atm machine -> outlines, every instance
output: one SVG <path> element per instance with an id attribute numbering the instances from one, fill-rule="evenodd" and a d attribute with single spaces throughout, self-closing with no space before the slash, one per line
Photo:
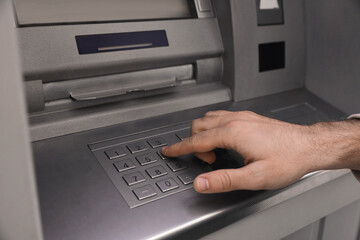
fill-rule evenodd
<path id="1" fill-rule="evenodd" d="M 180 141 L 190 135 L 191 121 L 202 116 L 207 112 L 221 109 L 233 111 L 250 110 L 266 116 L 298 124 L 310 124 L 320 121 L 341 120 L 360 109 L 354 102 L 359 102 L 359 70 L 360 51 L 358 45 L 360 37 L 356 22 L 360 22 L 359 3 L 354 0 L 339 1 L 227 0 L 86 0 L 47 1 L 43 0 L 2 0 L 0 9 L 2 22 L 3 41 L 9 44 L 0 46 L 7 54 L 3 62 L 11 61 L 15 66 L 0 64 L 1 71 L 10 78 L 2 80 L 8 87 L 2 93 L 2 113 L 11 107 L 6 102 L 5 96 L 15 96 L 13 112 L 3 116 L 2 165 L 7 181 L 2 181 L 4 201 L 0 208 L 2 212 L 0 234 L 1 239 L 88 239 L 116 240 L 120 239 L 359 239 L 360 191 L 359 184 L 348 170 L 324 171 L 309 174 L 293 185 L 274 191 L 238 191 L 220 194 L 202 195 L 194 191 L 192 183 L 198 173 L 227 168 L 239 168 L 243 166 L 242 157 L 232 151 L 216 149 L 217 161 L 214 165 L 204 164 L 191 155 L 173 159 L 167 158 L 160 153 L 162 146 Z"/>

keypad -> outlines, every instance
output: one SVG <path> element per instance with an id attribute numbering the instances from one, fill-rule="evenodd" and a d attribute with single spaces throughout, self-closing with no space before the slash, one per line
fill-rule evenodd
<path id="1" fill-rule="evenodd" d="M 131 208 L 137 207 L 164 197 L 192 188 L 194 179 L 197 175 L 210 170 L 210 168 L 199 163 L 194 156 L 190 155 L 177 158 L 171 158 L 164 156 L 161 152 L 161 147 L 176 143 L 190 135 L 190 128 L 173 129 L 172 131 L 168 131 L 164 128 L 160 134 L 158 131 L 153 135 L 149 132 L 140 133 L 121 138 L 117 138 L 100 143 L 105 147 L 93 148 L 93 152 L 98 160 L 105 170 L 120 193 Z M 106 147 L 107 142 L 110 147 Z"/>
<path id="2" fill-rule="evenodd" d="M 146 170 L 146 171 L 152 179 L 157 178 L 163 176 L 167 174 L 167 172 L 163 166 L 159 165 L 154 167 L 153 167 Z"/>
<path id="3" fill-rule="evenodd" d="M 129 159 L 127 159 L 114 163 L 114 165 L 118 172 L 121 172 L 126 171 L 132 169 L 136 167 L 133 162 Z"/>
<path id="4" fill-rule="evenodd" d="M 123 176 L 124 179 L 126 183 L 130 186 L 141 183 L 142 182 L 146 181 L 146 180 L 143 175 L 139 172 L 133 172 L 135 173 L 131 173 Z"/>
<path id="5" fill-rule="evenodd" d="M 143 155 L 136 157 L 137 161 L 143 166 L 157 162 L 158 160 L 156 156 L 157 155 L 151 154 L 147 154 Z"/>

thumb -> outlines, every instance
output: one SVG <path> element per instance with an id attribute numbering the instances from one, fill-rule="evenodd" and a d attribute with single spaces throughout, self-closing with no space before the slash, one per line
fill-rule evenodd
<path id="1" fill-rule="evenodd" d="M 197 192 L 204 193 L 214 193 L 227 192 L 235 190 L 254 190 L 265 189 L 265 180 L 263 174 L 254 172 L 254 168 L 253 164 L 249 165 L 239 169 L 233 169 L 219 170 L 199 175 L 194 182 L 194 187 Z"/>

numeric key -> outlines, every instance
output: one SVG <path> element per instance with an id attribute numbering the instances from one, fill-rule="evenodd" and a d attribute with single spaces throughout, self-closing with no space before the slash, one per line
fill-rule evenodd
<path id="1" fill-rule="evenodd" d="M 124 159 L 126 160 L 119 161 L 115 163 L 114 164 L 114 165 L 118 172 L 121 172 L 126 171 L 132 169 L 134 169 L 136 167 L 133 162 L 129 159 Z"/>
<path id="2" fill-rule="evenodd" d="M 160 181 L 156 183 L 158 187 L 159 187 L 161 191 L 165 193 L 166 192 L 173 190 L 177 188 L 179 188 L 179 186 L 175 181 L 173 178 L 168 178 L 170 179 L 165 179 L 167 180 Z"/>
<path id="3" fill-rule="evenodd" d="M 131 186 L 145 181 L 146 180 L 143 175 L 139 172 L 135 172 L 133 173 L 128 174 L 124 176 L 123 177 L 123 178 L 128 185 Z"/>
<path id="4" fill-rule="evenodd" d="M 137 160 L 142 166 L 157 162 L 159 160 L 154 156 L 156 155 L 150 154 L 147 154 L 143 155 L 136 157 Z"/>
<path id="5" fill-rule="evenodd" d="M 174 172 L 177 172 L 187 168 L 189 167 L 184 163 L 180 161 L 173 161 L 166 164 L 170 167 L 169 168 Z"/>
<path id="6" fill-rule="evenodd" d="M 157 148 L 162 147 L 167 145 L 166 141 L 162 138 L 158 137 L 159 138 L 155 138 L 148 140 L 149 145 L 153 148 Z"/>
<path id="7" fill-rule="evenodd" d="M 146 145 L 142 142 L 135 142 L 137 143 L 128 144 L 127 147 L 132 154 L 144 151 L 148 150 L 147 149 Z"/>
<path id="8" fill-rule="evenodd" d="M 115 148 L 117 149 L 113 149 L 105 151 L 105 153 L 110 160 L 111 160 L 125 156 L 126 156 L 126 152 L 120 147 Z"/>
<path id="9" fill-rule="evenodd" d="M 166 175 L 167 173 L 163 166 L 159 165 L 160 166 L 156 166 L 148 169 L 146 171 L 152 179 L 160 177 Z"/>

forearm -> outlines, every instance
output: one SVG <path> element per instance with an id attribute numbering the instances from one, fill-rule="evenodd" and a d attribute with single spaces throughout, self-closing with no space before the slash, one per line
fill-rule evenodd
<path id="1" fill-rule="evenodd" d="M 356 170 L 360 170 L 360 120 L 346 120 L 348 121 L 325 123 L 319 123 L 310 127 L 312 133 L 310 136 L 313 138 L 310 142 L 315 153 L 314 158 L 310 158 L 313 162 L 311 165 L 311 170 L 332 169 L 338 169 L 347 168 Z"/>

